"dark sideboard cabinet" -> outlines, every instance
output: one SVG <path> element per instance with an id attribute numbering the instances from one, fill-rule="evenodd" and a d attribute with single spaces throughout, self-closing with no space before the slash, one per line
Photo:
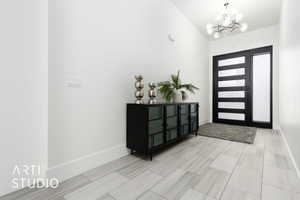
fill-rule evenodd
<path id="1" fill-rule="evenodd" d="M 131 151 L 131 153 L 136 152 L 143 153 L 149 155 L 152 161 L 152 153 L 168 145 L 178 141 L 189 135 L 197 135 L 199 124 L 199 107 L 198 103 L 178 103 L 176 104 L 156 104 L 152 105 L 148 104 L 127 104 L 127 131 L 126 138 L 127 146 Z"/>

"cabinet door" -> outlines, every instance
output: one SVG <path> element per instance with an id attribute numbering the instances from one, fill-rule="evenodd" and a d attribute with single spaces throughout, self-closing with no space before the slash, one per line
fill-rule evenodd
<path id="1" fill-rule="evenodd" d="M 180 122 L 181 125 L 188 124 L 189 122 L 189 116 L 187 115 L 181 115 Z"/>
<path id="2" fill-rule="evenodd" d="M 196 111 L 195 113 L 191 113 L 190 121 L 191 131 L 192 132 L 194 132 L 198 130 L 198 114 Z"/>
<path id="3" fill-rule="evenodd" d="M 166 112 L 166 117 L 172 117 L 177 116 L 177 105 L 167 105 L 165 106 Z"/>
<path id="4" fill-rule="evenodd" d="M 178 133 L 177 128 L 175 129 L 167 130 L 166 134 L 166 138 L 168 142 L 169 141 L 176 139 L 178 137 Z"/>
<path id="5" fill-rule="evenodd" d="M 187 135 L 191 132 L 189 130 L 189 126 L 187 123 L 186 125 L 182 125 L 180 128 L 180 134 L 183 136 Z"/>
<path id="6" fill-rule="evenodd" d="M 198 113 L 191 113 L 191 119 L 192 123 L 193 121 L 197 121 L 198 119 Z"/>
<path id="7" fill-rule="evenodd" d="M 159 133 L 149 136 L 149 148 L 152 148 L 160 145 L 164 143 L 164 139 L 163 135 L 165 134 L 162 133 Z"/>
<path id="8" fill-rule="evenodd" d="M 179 125 L 177 125 L 178 123 L 178 119 L 176 115 L 175 117 L 171 117 L 166 119 L 166 128 L 169 129 L 175 128 Z"/>
<path id="9" fill-rule="evenodd" d="M 188 109 L 189 111 L 188 106 L 189 108 L 188 104 L 182 104 L 184 105 L 180 105 L 180 113 L 183 114 L 188 114 Z"/>
<path id="10" fill-rule="evenodd" d="M 191 104 L 190 107 L 190 112 L 192 113 L 196 113 L 197 111 L 197 109 L 198 105 L 196 104 Z"/>
<path id="11" fill-rule="evenodd" d="M 148 119 L 151 120 L 159 119 L 163 118 L 163 107 L 160 105 L 156 106 L 152 106 L 148 107 Z"/>
<path id="12" fill-rule="evenodd" d="M 160 132 L 163 132 L 163 119 L 158 119 L 160 120 L 153 120 L 148 122 L 148 132 L 150 135 L 153 134 Z"/>

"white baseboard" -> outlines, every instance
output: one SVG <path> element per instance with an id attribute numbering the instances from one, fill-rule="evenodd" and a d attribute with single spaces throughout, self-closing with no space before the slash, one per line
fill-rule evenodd
<path id="1" fill-rule="evenodd" d="M 82 157 L 75 160 L 70 161 L 50 168 L 47 171 L 47 177 L 50 178 L 56 178 L 60 181 L 63 181 L 83 173 L 87 171 L 102 165 L 106 163 L 117 159 L 122 157 L 126 155 L 128 155 L 128 150 L 127 150 L 125 145 L 119 145 L 111 148 Z"/>
<path id="2" fill-rule="evenodd" d="M 288 143 L 286 138 L 282 130 L 280 128 L 279 131 L 282 137 L 288 151 L 289 156 L 291 160 L 296 171 L 298 177 L 300 178 L 300 171 L 298 166 L 295 160 L 291 150 Z"/>
<path id="3" fill-rule="evenodd" d="M 210 122 L 208 121 L 210 120 L 203 120 L 205 121 L 200 121 L 199 124 L 199 126 L 203 125 Z"/>

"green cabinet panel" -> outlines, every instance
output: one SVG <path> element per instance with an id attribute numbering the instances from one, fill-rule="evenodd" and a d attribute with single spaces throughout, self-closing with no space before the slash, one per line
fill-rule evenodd
<path id="1" fill-rule="evenodd" d="M 149 138 L 149 148 L 155 147 L 160 145 L 164 143 L 164 140 L 163 133 L 157 133 L 159 134 L 151 135 Z"/>
<path id="2" fill-rule="evenodd" d="M 188 105 L 180 105 L 180 113 L 183 114 L 188 114 Z"/>
<path id="3" fill-rule="evenodd" d="M 148 124 L 148 129 L 149 129 L 148 131 L 150 135 L 155 133 L 162 132 L 163 130 L 163 120 L 161 119 L 157 120 L 149 121 Z"/>
<path id="4" fill-rule="evenodd" d="M 189 116 L 187 115 L 181 115 L 181 119 L 180 117 L 181 120 L 180 121 L 181 125 L 188 124 L 189 123 L 188 119 L 189 121 Z"/>
<path id="5" fill-rule="evenodd" d="M 175 117 L 171 117 L 166 119 L 167 121 L 166 128 L 168 129 L 172 128 L 176 128 L 178 125 L 178 119 L 176 115 Z"/>
<path id="6" fill-rule="evenodd" d="M 170 141 L 176 139 L 178 136 L 177 129 L 170 129 L 172 130 L 167 130 L 167 134 L 166 137 L 167 141 Z"/>
<path id="7" fill-rule="evenodd" d="M 190 108 L 191 113 L 196 113 L 197 111 L 197 104 L 192 104 L 191 103 Z"/>
<path id="8" fill-rule="evenodd" d="M 162 118 L 163 116 L 163 107 L 161 106 L 150 106 L 152 107 L 148 107 L 148 116 L 149 120 L 153 120 Z"/>
<path id="9" fill-rule="evenodd" d="M 190 133 L 189 130 L 189 125 L 182 125 L 181 128 L 181 135 L 188 135 Z"/>
<path id="10" fill-rule="evenodd" d="M 177 115 L 177 105 L 167 105 L 166 108 L 166 113 L 167 117 L 172 117 Z"/>
<path id="11" fill-rule="evenodd" d="M 191 121 L 197 121 L 198 116 L 197 113 L 191 113 Z"/>

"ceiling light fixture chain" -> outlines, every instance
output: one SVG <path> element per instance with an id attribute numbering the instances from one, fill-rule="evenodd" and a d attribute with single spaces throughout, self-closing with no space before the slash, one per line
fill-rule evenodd
<path id="1" fill-rule="evenodd" d="M 249 26 L 245 23 L 241 23 L 242 19 L 243 19 L 243 15 L 235 9 L 230 7 L 230 3 L 226 0 L 224 4 L 224 8 L 222 12 L 218 15 L 216 19 L 217 23 L 215 25 L 211 24 L 207 24 L 207 33 L 214 36 L 214 38 L 218 38 L 225 34 L 234 32 L 238 30 L 242 32 L 246 31 L 248 27 Z"/>

